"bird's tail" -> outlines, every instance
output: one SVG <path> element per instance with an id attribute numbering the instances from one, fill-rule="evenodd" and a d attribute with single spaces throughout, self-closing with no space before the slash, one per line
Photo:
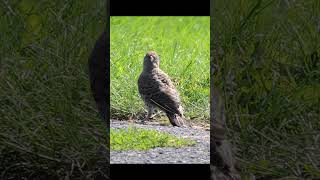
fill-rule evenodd
<path id="1" fill-rule="evenodd" d="M 181 127 L 185 125 L 185 123 L 183 117 L 178 115 L 178 114 L 167 113 L 167 117 L 169 118 L 170 123 L 174 126 L 176 126 Z"/>

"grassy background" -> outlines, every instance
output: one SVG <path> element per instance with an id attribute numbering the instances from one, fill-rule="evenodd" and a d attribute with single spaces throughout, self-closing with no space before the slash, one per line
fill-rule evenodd
<path id="1" fill-rule="evenodd" d="M 197 119 L 208 120 L 209 114 L 209 53 L 210 43 L 209 38 L 210 22 L 209 17 L 111 17 L 111 75 L 111 118 L 121 118 L 135 117 L 144 112 L 144 105 L 138 93 L 137 81 L 143 67 L 143 59 L 147 51 L 153 50 L 157 52 L 160 57 L 160 67 L 175 81 L 177 89 L 180 93 L 186 113 L 186 117 Z"/>
<path id="2" fill-rule="evenodd" d="M 59 178 L 85 176 L 89 178 L 100 174 L 98 162 L 106 165 L 106 157 L 98 153 L 98 149 L 102 146 L 106 146 L 106 135 L 104 126 L 98 117 L 90 91 L 87 67 L 88 56 L 93 47 L 95 41 L 106 25 L 104 1 L 83 1 L 71 0 L 67 1 L 31 0 L 0 1 L 0 120 L 0 179 L 12 178 L 19 179 L 26 177 L 30 179 L 44 179 L 48 176 Z"/>
<path id="3" fill-rule="evenodd" d="M 179 148 L 185 146 L 189 146 L 197 144 L 195 141 L 187 138 L 179 138 L 164 132 L 160 132 L 155 130 L 150 130 L 139 128 L 133 126 L 126 129 L 110 129 L 110 149 L 113 150 L 148 150 L 152 148 L 159 147 L 172 147 Z"/>
<path id="4" fill-rule="evenodd" d="M 307 0 L 303 1 L 248 0 L 234 1 L 229 0 L 225 1 L 217 0 L 212 2 L 213 30 L 211 35 L 213 42 L 212 52 L 214 60 L 220 71 L 215 77 L 215 85 L 222 89 L 225 100 L 230 138 L 238 149 L 238 155 L 244 174 L 253 173 L 259 177 L 263 176 L 297 178 L 320 178 L 320 123 L 319 119 L 320 115 L 320 25 L 320 1 Z"/>

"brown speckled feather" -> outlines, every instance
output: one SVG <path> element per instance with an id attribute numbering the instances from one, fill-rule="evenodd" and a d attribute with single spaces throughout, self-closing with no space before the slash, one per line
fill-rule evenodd
<path id="1" fill-rule="evenodd" d="M 145 101 L 149 101 L 153 104 L 157 106 L 162 110 L 166 112 L 170 112 L 179 114 L 183 114 L 178 109 L 181 104 L 180 100 L 179 95 L 174 86 L 168 75 L 159 69 L 155 69 L 150 73 L 142 73 L 139 79 L 139 93 L 144 96 Z"/>
<path id="2" fill-rule="evenodd" d="M 138 84 L 139 92 L 146 105 L 146 106 L 150 106 L 157 107 L 166 113 L 173 126 L 180 126 L 182 123 L 176 122 L 178 117 L 183 117 L 183 112 L 179 95 L 174 85 L 170 79 L 170 77 L 159 68 L 159 64 L 157 61 L 153 62 L 149 59 L 153 59 L 147 54 L 144 61 L 144 69 L 140 76 L 138 80 Z M 157 54 L 154 59 L 159 60 Z M 154 64 L 154 63 L 158 63 L 158 64 Z"/>

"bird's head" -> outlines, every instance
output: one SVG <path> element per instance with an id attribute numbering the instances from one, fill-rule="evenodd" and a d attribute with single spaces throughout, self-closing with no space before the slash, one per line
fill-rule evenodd
<path id="1" fill-rule="evenodd" d="M 156 52 L 152 51 L 150 51 L 145 55 L 144 60 L 144 68 L 147 69 L 159 68 L 160 60 L 160 59 Z"/>

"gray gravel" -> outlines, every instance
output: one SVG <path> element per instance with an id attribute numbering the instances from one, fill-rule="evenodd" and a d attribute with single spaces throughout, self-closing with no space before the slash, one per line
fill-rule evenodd
<path id="1" fill-rule="evenodd" d="M 194 139 L 197 143 L 193 146 L 188 146 L 180 148 L 165 148 L 159 147 L 144 151 L 133 150 L 125 151 L 110 151 L 110 163 L 113 164 L 210 164 L 210 131 L 200 128 L 184 127 L 162 126 L 156 123 L 152 124 L 143 124 L 131 123 L 127 121 L 118 121 L 112 120 L 110 126 L 112 128 L 127 128 L 130 126 L 138 127 L 139 128 L 155 130 L 168 133 L 180 137 Z"/>

